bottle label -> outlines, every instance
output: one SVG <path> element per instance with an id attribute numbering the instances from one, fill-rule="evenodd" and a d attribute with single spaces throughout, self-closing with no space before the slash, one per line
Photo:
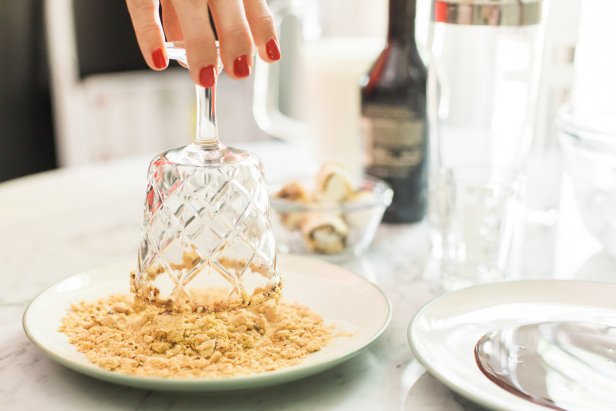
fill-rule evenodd
<path id="1" fill-rule="evenodd" d="M 364 138 L 365 150 L 365 163 L 371 174 L 384 178 L 402 178 L 408 176 L 411 171 L 421 164 L 424 159 L 425 122 L 423 118 L 417 118 L 415 114 L 406 107 L 369 104 L 362 107 L 362 134 Z"/>

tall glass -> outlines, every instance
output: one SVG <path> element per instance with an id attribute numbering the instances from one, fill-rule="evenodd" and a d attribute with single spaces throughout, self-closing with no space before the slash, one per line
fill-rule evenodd
<path id="1" fill-rule="evenodd" d="M 484 169 L 484 178 L 472 181 L 478 190 L 487 194 L 482 201 L 475 194 L 472 201 L 478 201 L 475 208 L 466 208 L 471 215 L 477 209 L 491 208 L 490 201 L 494 201 L 493 184 L 497 180 L 502 190 L 498 193 L 499 214 L 510 209 L 506 204 L 519 199 L 517 186 L 523 182 L 521 173 L 532 138 L 534 105 L 536 98 L 540 58 L 542 0 L 515 2 L 506 0 L 482 1 L 434 0 L 431 33 L 428 97 L 430 130 L 431 135 L 429 219 L 432 227 L 433 254 L 437 259 L 452 258 L 451 249 L 464 245 L 473 248 L 480 247 L 485 238 L 470 231 L 458 240 L 461 244 L 452 244 L 453 238 L 443 227 L 450 227 L 453 222 L 444 219 L 458 218 L 464 226 L 473 216 L 459 210 L 453 214 L 443 212 L 442 197 L 448 195 L 439 191 L 453 185 L 455 191 L 467 182 L 458 179 L 462 169 L 472 167 Z M 484 276 L 479 273 L 495 261 L 485 253 L 486 261 L 464 259 L 464 271 L 459 273 L 467 280 L 471 261 L 475 261 L 476 282 L 499 278 L 494 275 Z M 493 273 L 500 272 L 504 275 L 502 263 L 493 266 Z M 499 234 L 494 236 L 495 242 L 510 238 Z M 464 202 L 466 194 L 460 193 L 455 202 Z M 510 217 L 504 214 L 500 217 L 509 222 Z M 473 230 L 482 230 L 482 223 Z M 510 198 L 502 197 L 507 192 Z"/>

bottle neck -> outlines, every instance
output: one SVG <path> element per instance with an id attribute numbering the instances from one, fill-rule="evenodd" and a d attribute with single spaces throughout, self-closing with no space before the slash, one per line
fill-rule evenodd
<path id="1" fill-rule="evenodd" d="M 389 15 L 388 38 L 388 42 L 405 43 L 415 44 L 415 26 L 416 4 L 416 0 L 389 0 Z"/>
<path id="2" fill-rule="evenodd" d="M 197 117 L 195 138 L 194 143 L 208 150 L 217 150 L 220 146 L 216 121 L 216 117 L 215 113 L 216 109 L 215 99 L 216 93 L 216 85 L 210 88 L 206 88 L 196 85 L 197 109 Z"/>

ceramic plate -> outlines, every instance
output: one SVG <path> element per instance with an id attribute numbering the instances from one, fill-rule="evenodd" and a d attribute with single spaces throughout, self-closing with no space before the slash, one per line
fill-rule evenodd
<path id="1" fill-rule="evenodd" d="M 285 256 L 280 259 L 280 267 L 284 280 L 283 298 L 304 304 L 323 317 L 327 323 L 336 324 L 336 331 L 350 332 L 351 336 L 334 338 L 331 344 L 322 350 L 308 356 L 301 364 L 270 372 L 244 376 L 221 378 L 180 379 L 130 376 L 104 370 L 92 364 L 68 342 L 67 337 L 57 330 L 70 304 L 82 300 L 91 300 L 115 293 L 128 292 L 128 273 L 134 266 L 134 260 L 103 266 L 70 277 L 52 286 L 41 293 L 31 302 L 24 313 L 23 322 L 24 329 L 29 338 L 51 358 L 61 364 L 84 374 L 110 382 L 147 389 L 185 391 L 221 391 L 253 388 L 286 382 L 318 373 L 346 361 L 371 345 L 385 330 L 391 318 L 391 307 L 387 298 L 379 288 L 365 279 L 343 268 L 314 259 L 292 256 Z"/>
<path id="2" fill-rule="evenodd" d="M 531 403 L 508 392 L 493 383 L 484 376 L 476 364 L 473 350 L 478 340 L 486 333 L 504 326 L 534 322 L 580 319 L 596 316 L 616 315 L 616 283 L 593 282 L 569 280 L 528 280 L 475 286 L 438 297 L 428 303 L 418 312 L 409 326 L 408 335 L 410 345 L 417 358 L 428 371 L 454 391 L 486 407 L 503 410 L 547 410 L 543 407 Z"/>

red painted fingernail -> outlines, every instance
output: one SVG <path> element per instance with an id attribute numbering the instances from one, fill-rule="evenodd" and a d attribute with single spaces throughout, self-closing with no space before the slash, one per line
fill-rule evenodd
<path id="1" fill-rule="evenodd" d="M 280 48 L 279 47 L 277 41 L 273 38 L 266 43 L 266 53 L 269 58 L 274 61 L 276 61 L 280 60 L 281 56 Z"/>
<path id="2" fill-rule="evenodd" d="M 214 86 L 216 76 L 215 69 L 213 65 L 209 65 L 200 69 L 199 76 L 199 82 L 202 86 L 206 88 L 210 88 Z"/>
<path id="3" fill-rule="evenodd" d="M 162 69 L 166 67 L 166 59 L 163 51 L 162 48 L 158 48 L 152 53 L 152 57 L 154 65 L 157 69 Z"/>
<path id="4" fill-rule="evenodd" d="M 238 77 L 247 77 L 250 73 L 250 69 L 248 63 L 248 58 L 246 55 L 242 55 L 234 60 L 234 74 Z"/>

